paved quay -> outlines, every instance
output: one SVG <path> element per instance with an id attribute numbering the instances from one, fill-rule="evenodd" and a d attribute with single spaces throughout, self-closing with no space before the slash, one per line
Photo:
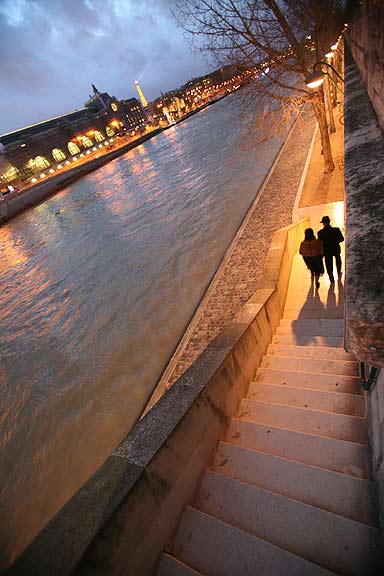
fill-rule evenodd
<path id="1" fill-rule="evenodd" d="M 264 264 L 273 233 L 278 229 L 292 223 L 292 212 L 314 132 L 315 120 L 312 110 L 308 105 L 296 122 L 284 145 L 261 190 L 247 214 L 198 308 L 174 356 L 168 366 L 149 404 L 150 407 L 165 390 L 175 382 L 200 354 L 208 344 L 238 312 L 242 306 L 250 297 L 259 285 Z"/>

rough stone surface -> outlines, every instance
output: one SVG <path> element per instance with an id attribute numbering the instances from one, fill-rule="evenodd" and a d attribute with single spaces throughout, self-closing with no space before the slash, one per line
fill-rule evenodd
<path id="1" fill-rule="evenodd" d="M 382 257 L 384 246 L 384 195 L 384 176 L 382 168 L 384 164 L 384 138 L 377 118 L 350 52 L 346 46 L 345 93 L 345 169 L 347 232 L 346 261 L 348 288 L 346 292 L 346 333 L 348 350 L 354 353 L 358 359 L 378 367 L 384 367 L 384 307 L 383 303 L 384 269 L 378 264 Z"/>
<path id="2" fill-rule="evenodd" d="M 228 322 L 232 320 L 260 285 L 261 276 L 273 233 L 278 229 L 291 223 L 291 213 L 316 122 L 312 110 L 308 107 L 296 124 L 285 144 L 280 157 L 261 195 L 252 206 L 230 249 L 230 258 L 225 258 L 214 280 L 215 285 L 208 298 L 204 298 L 196 314 L 199 318 L 192 333 L 188 333 L 187 341 L 183 343 L 164 375 L 160 387 L 168 387 L 174 383 L 218 334 Z"/>
<path id="3" fill-rule="evenodd" d="M 378 0 L 370 0 L 372 1 L 359 2 L 361 11 L 359 19 L 353 24 L 348 34 L 349 43 L 355 60 L 358 66 L 371 101 L 376 111 L 382 128 L 384 129 L 384 36 L 383 32 L 384 12 L 384 5 L 382 1 Z"/>

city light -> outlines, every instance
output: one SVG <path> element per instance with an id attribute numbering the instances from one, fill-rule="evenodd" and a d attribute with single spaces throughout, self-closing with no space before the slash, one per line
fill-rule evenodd
<path id="1" fill-rule="evenodd" d="M 57 167 L 57 169 L 62 169 L 62 165 L 60 164 L 58 164 Z"/>
<path id="2" fill-rule="evenodd" d="M 36 183 L 37 182 L 37 178 L 33 177 L 31 180 L 32 183 Z"/>
<path id="3" fill-rule="evenodd" d="M 53 174 L 55 172 L 53 168 L 52 167 L 49 171 L 50 174 Z"/>
<path id="4" fill-rule="evenodd" d="M 41 179 L 47 176 L 46 175 L 45 173 L 41 173 L 40 176 Z"/>
<path id="5" fill-rule="evenodd" d="M 78 157 L 77 159 L 77 156 L 73 156 L 72 160 L 75 161 L 77 161 Z"/>

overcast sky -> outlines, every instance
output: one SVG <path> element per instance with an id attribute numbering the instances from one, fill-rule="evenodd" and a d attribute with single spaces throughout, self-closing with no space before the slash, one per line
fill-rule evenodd
<path id="1" fill-rule="evenodd" d="M 108 92 L 119 99 L 137 96 L 133 80 L 138 80 L 147 99 L 152 100 L 162 92 L 178 87 L 191 78 L 209 71 L 203 56 L 192 54 L 170 11 L 174 0 L 0 0 L 0 134 L 36 122 L 77 109 L 82 107 L 91 90 L 91 83 L 95 84 L 99 90 Z"/>

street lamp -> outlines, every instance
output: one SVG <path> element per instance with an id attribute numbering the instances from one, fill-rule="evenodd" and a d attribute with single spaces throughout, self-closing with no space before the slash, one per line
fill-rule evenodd
<path id="1" fill-rule="evenodd" d="M 327 72 L 316 70 L 317 65 L 326 66 L 330 68 L 340 80 L 344 83 L 343 79 L 335 69 L 335 68 L 328 63 L 323 61 L 317 61 L 313 66 L 313 72 L 305 78 L 305 82 L 308 88 L 316 88 L 320 86 L 324 81 L 326 76 L 330 77 L 333 82 L 332 78 Z"/>
<path id="2" fill-rule="evenodd" d="M 339 78 L 344 82 L 342 78 L 333 67 L 327 62 L 324 61 L 314 62 L 313 68 L 313 72 L 306 77 L 305 80 L 307 87 L 313 90 L 317 90 L 319 97 L 321 91 L 321 99 L 324 107 L 324 101 L 321 87 L 326 77 L 332 80 L 336 87 L 337 87 L 336 83 L 330 75 L 322 69 L 317 71 L 317 66 L 325 66 L 331 69 L 335 74 Z M 329 124 L 330 132 L 333 134 L 336 130 L 333 114 L 329 84 L 329 80 L 325 85 L 326 91 L 328 112 L 329 114 Z M 328 57 L 328 53 L 326 56 Z"/>
<path id="3" fill-rule="evenodd" d="M 313 89 L 317 88 L 323 84 L 325 77 L 325 73 L 321 71 L 317 71 L 315 70 L 305 78 L 305 82 L 308 88 Z"/>

